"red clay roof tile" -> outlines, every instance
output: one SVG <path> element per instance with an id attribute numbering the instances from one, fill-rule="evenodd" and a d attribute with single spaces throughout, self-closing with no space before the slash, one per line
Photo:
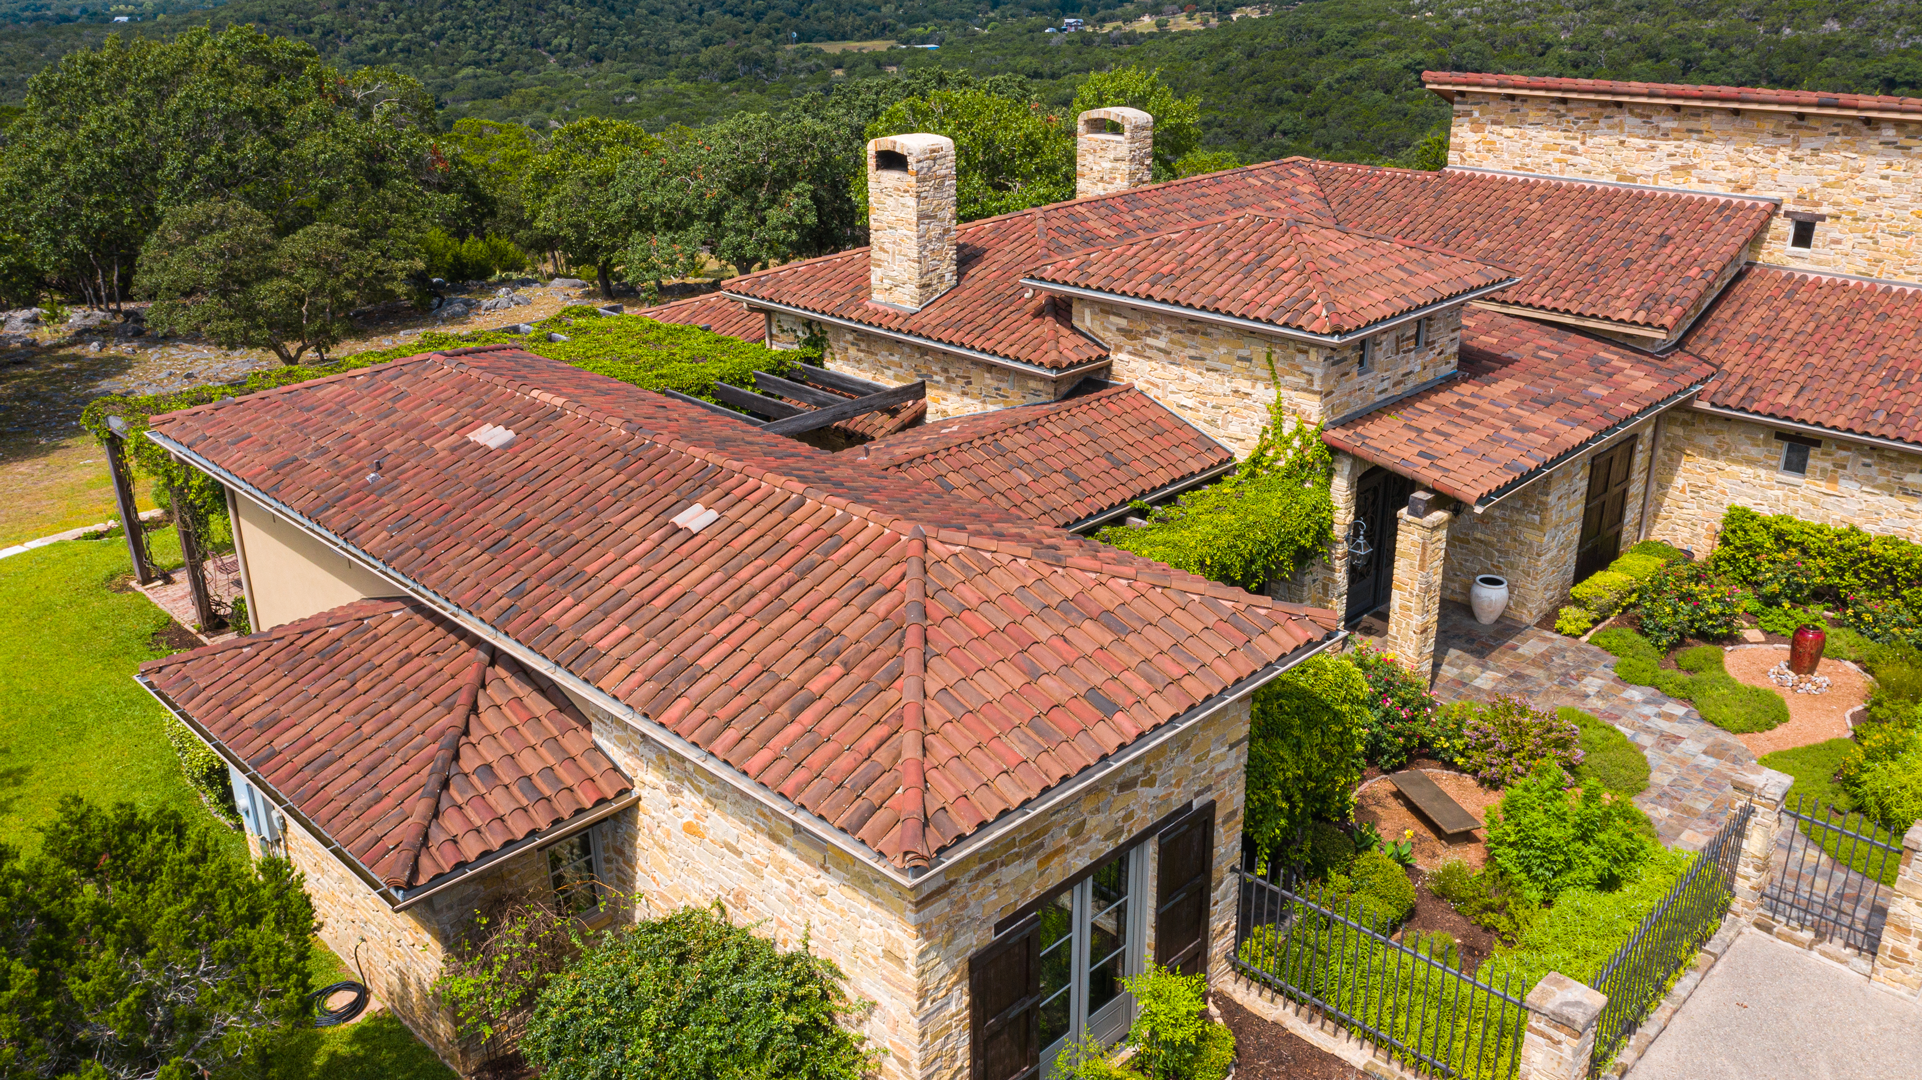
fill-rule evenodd
<path id="1" fill-rule="evenodd" d="M 1860 434 L 1922 445 L 1922 286 L 1877 282 L 1754 264 L 1741 273 L 1684 339 L 1683 347 L 1720 369 L 1700 399 L 1706 404 Z"/>
<path id="2" fill-rule="evenodd" d="M 1455 90 L 1515 92 L 1671 103 L 1729 106 L 1772 106 L 1793 109 L 1922 115 L 1922 98 L 1710 85 L 1698 85 L 1476 73 L 1425 71 L 1422 77 L 1427 88 L 1450 97 Z"/>
<path id="3" fill-rule="evenodd" d="M 1471 309 L 1464 313 L 1460 377 L 1392 404 L 1324 433 L 1330 445 L 1414 478 L 1447 495 L 1475 503 L 1577 449 L 1640 412 L 1705 382 L 1713 373 L 1712 366 L 1682 350 L 1658 356 L 1568 330 L 1494 312 Z"/>
<path id="4" fill-rule="evenodd" d="M 1064 628 L 1119 656 L 1134 651 L 1140 680 L 1195 678 L 1195 698 L 1139 694 L 1136 682 L 1105 674 L 1095 688 L 1117 708 L 1117 724 L 1146 733 L 1226 684 L 1212 668 L 1232 652 L 1231 671 L 1252 672 L 1331 633 L 1333 614 L 1238 592 L 1035 522 L 508 346 L 404 360 L 152 419 L 152 434 L 278 504 L 277 511 L 327 535 L 548 657 L 648 718 L 668 726 L 904 866 L 913 864 L 1064 778 L 1066 743 L 1047 718 L 1071 691 L 1039 695 L 1038 684 L 1080 654 Z M 904 716 L 905 598 L 914 574 L 927 586 L 928 660 L 924 699 L 931 714 L 946 700 L 985 700 L 996 729 L 1030 738 L 1039 752 L 1001 765 L 964 726 L 934 721 L 944 740 L 923 751 L 930 774 L 965 755 L 982 777 L 925 783 L 926 852 L 901 823 Z M 1225 607 L 1261 633 L 1247 641 L 1190 636 L 1178 658 L 1144 633 L 1175 610 L 1211 626 Z M 1015 616 L 1033 641 L 1010 649 L 967 628 L 963 614 Z M 669 520 L 697 501 L 721 515 L 697 535 Z M 492 450 L 463 437 L 489 422 L 517 432 L 512 445 Z M 995 676 L 966 659 L 984 647 L 1020 663 Z M 852 673 L 812 692 L 805 685 L 832 664 Z M 942 789 L 966 790 L 975 807 L 951 803 Z M 381 480 L 364 479 L 378 456 Z"/>

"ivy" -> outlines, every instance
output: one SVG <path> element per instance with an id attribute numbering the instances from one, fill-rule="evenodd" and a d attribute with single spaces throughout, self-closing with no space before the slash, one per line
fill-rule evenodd
<path id="1" fill-rule="evenodd" d="M 1100 531 L 1097 540 L 1214 580 L 1256 591 L 1272 580 L 1288 579 L 1314 560 L 1325 556 L 1333 540 L 1332 455 L 1321 439 L 1322 427 L 1301 424 L 1287 415 L 1278 396 L 1269 406 L 1270 418 L 1251 453 L 1230 477 L 1214 485 L 1183 494 L 1175 503 L 1152 509 L 1145 527 L 1116 526 Z M 1271 376 L 1278 385 L 1272 354 L 1267 358 Z"/>

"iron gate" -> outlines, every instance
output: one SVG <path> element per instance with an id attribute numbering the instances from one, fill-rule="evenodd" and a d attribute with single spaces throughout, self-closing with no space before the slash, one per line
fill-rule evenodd
<path id="1" fill-rule="evenodd" d="M 1762 910 L 1781 922 L 1804 929 L 1870 956 L 1876 952 L 1887 913 L 1889 888 L 1902 858 L 1901 838 L 1858 813 L 1846 813 L 1812 799 L 1798 796 L 1784 807 L 1769 881 L 1762 898 Z"/>

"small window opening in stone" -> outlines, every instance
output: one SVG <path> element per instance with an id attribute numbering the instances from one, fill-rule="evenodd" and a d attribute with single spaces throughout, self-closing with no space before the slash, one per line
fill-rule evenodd
<path id="1" fill-rule="evenodd" d="M 1798 475 L 1807 475 L 1811 447 L 1802 443 L 1784 443 L 1782 450 L 1780 468 L 1782 472 Z"/>
<path id="2" fill-rule="evenodd" d="M 1416 319 L 1415 330 L 1415 348 L 1419 349 L 1425 347 L 1427 343 L 1427 319 Z"/>
<path id="3" fill-rule="evenodd" d="M 1358 368 L 1358 373 L 1369 371 L 1376 359 L 1378 338 L 1369 338 L 1363 340 L 1360 352 L 1360 358 Z"/>
<path id="4" fill-rule="evenodd" d="M 1804 250 L 1812 249 L 1816 222 L 1797 220 L 1791 223 L 1791 236 L 1789 242 L 1789 248 Z"/>
<path id="5" fill-rule="evenodd" d="M 877 150 L 875 156 L 877 170 L 897 171 L 908 172 L 908 160 L 906 156 L 898 151 L 886 150 Z"/>

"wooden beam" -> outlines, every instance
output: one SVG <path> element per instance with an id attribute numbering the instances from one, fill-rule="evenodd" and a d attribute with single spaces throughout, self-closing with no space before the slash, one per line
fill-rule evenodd
<path id="1" fill-rule="evenodd" d="M 195 507 L 187 498 L 182 487 L 173 485 L 170 490 L 172 512 L 181 549 L 191 598 L 199 625 L 195 628 L 203 634 L 213 634 L 225 623 L 215 611 L 206 582 L 204 564 L 205 558 Z M 137 518 L 132 524 L 138 528 Z"/>
<path id="2" fill-rule="evenodd" d="M 150 584 L 157 579 L 149 557 L 143 525 L 139 515 L 129 469 L 125 459 L 124 442 L 118 434 L 110 434 L 106 441 L 106 458 L 136 582 L 142 585 Z M 235 523 L 234 528 L 237 536 L 239 526 Z"/>
<path id="3" fill-rule="evenodd" d="M 764 426 L 767 422 L 714 403 L 669 389 L 662 391 L 664 395 L 678 401 L 698 406 L 709 411 L 757 426 Z"/>
<path id="4" fill-rule="evenodd" d="M 750 410 L 775 419 L 791 418 L 809 411 L 773 398 L 727 384 L 717 382 L 714 387 L 715 395 L 725 403 Z"/>
<path id="5" fill-rule="evenodd" d="M 862 396 L 882 392 L 892 387 L 826 369 L 804 365 L 796 365 L 795 377 L 821 386 Z"/>
<path id="6" fill-rule="evenodd" d="M 863 414 L 925 397 L 925 381 L 917 381 L 908 385 L 845 401 L 840 404 L 781 419 L 767 425 L 765 430 L 782 435 L 791 435 L 813 430 Z"/>
<path id="7" fill-rule="evenodd" d="M 759 389 L 817 406 L 831 406 L 843 403 L 849 400 L 846 396 L 833 393 L 757 370 L 753 373 Z"/>

